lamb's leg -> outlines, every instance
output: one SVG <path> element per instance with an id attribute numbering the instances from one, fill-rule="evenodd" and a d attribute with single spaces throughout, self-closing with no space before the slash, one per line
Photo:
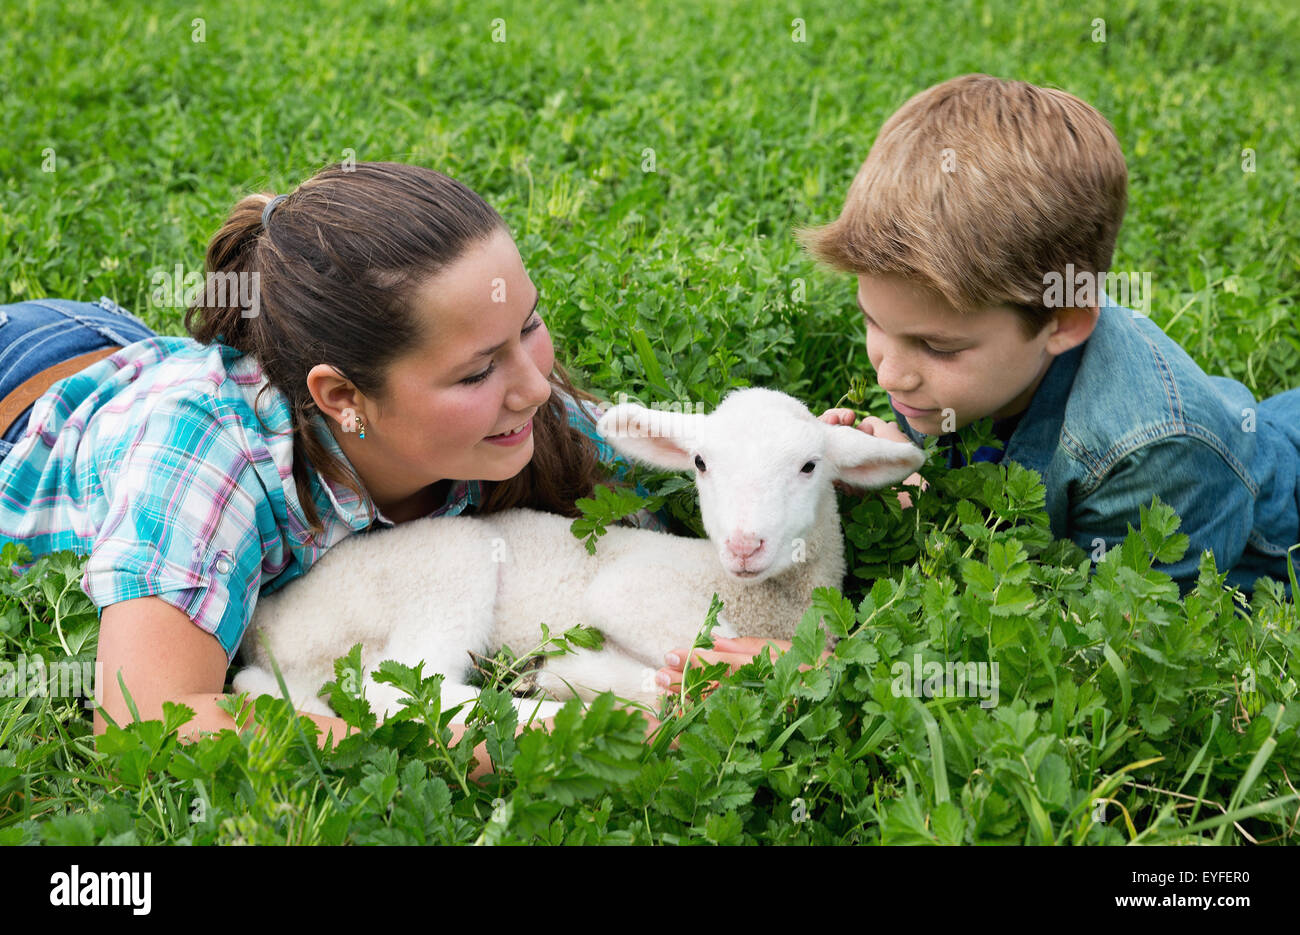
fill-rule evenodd
<path id="1" fill-rule="evenodd" d="M 247 691 L 252 699 L 264 694 L 282 698 L 282 693 L 273 673 L 256 666 L 243 668 L 235 677 L 231 685 L 235 693 Z M 315 691 L 319 686 L 308 688 L 286 677 L 286 685 L 289 689 L 290 697 L 296 711 L 327 716 L 336 716 L 328 704 L 317 696 Z"/>
<path id="2" fill-rule="evenodd" d="M 531 722 L 534 727 L 543 719 L 554 717 L 564 705 L 564 702 L 556 701 L 550 701 L 538 698 L 517 698 L 511 700 L 518 712 L 519 723 L 522 725 Z"/>
<path id="3" fill-rule="evenodd" d="M 272 673 L 254 666 L 242 669 L 232 682 L 234 693 L 247 692 L 252 700 L 265 693 L 275 697 L 282 697 L 279 687 Z M 377 683 L 368 678 L 365 683 L 365 694 L 375 712 L 382 718 L 401 710 L 400 698 L 404 696 L 391 685 Z M 518 711 L 519 724 L 525 724 L 531 720 L 534 725 L 543 719 L 554 717 L 564 703 L 533 698 L 513 698 L 512 702 Z M 337 713 L 309 689 L 294 686 L 291 681 L 286 680 L 295 711 L 337 717 Z M 463 702 L 471 702 L 478 696 L 479 688 L 465 684 L 448 684 L 444 681 L 441 694 L 441 703 L 444 710 Z M 451 723 L 464 724 L 472 708 L 472 704 L 468 704 L 452 718 Z"/>
<path id="4" fill-rule="evenodd" d="M 536 675 L 537 686 L 555 698 L 566 699 L 576 695 L 587 702 L 601 692 L 611 690 L 617 695 L 630 700 L 655 705 L 658 694 L 655 679 L 656 670 L 636 660 L 607 644 L 605 649 L 598 651 L 583 650 L 549 658 Z"/>
<path id="5" fill-rule="evenodd" d="M 512 697 L 511 701 L 518 714 L 518 721 L 521 725 L 531 719 L 534 725 L 542 719 L 552 717 L 563 707 L 563 703 L 536 698 Z M 452 718 L 451 723 L 464 724 L 473 707 L 472 703 L 478 696 L 480 690 L 474 686 L 464 685 L 448 685 L 444 683 L 442 693 L 442 701 L 444 710 L 463 701 L 469 702 Z"/>
<path id="6" fill-rule="evenodd" d="M 710 602 L 694 588 L 680 586 L 681 569 L 652 562 L 637 563 L 624 558 L 602 567 L 592 580 L 584 596 L 583 615 L 586 622 L 604 633 L 607 648 L 616 648 L 645 663 L 661 667 L 663 655 L 674 648 L 689 647 L 705 624 Z M 715 636 L 736 636 L 736 631 L 729 622 L 725 607 L 713 632 Z"/>
<path id="7" fill-rule="evenodd" d="M 444 676 L 441 688 L 441 703 L 443 710 L 477 697 L 478 689 L 465 683 L 464 675 L 471 666 L 470 650 L 481 653 L 486 651 L 491 628 L 491 605 L 486 608 L 464 608 L 459 625 L 439 626 L 436 634 L 425 634 L 417 626 L 400 626 L 384 646 L 373 657 L 376 662 L 391 659 L 411 665 L 423 660 L 422 676 L 427 677 L 438 672 Z M 394 685 L 374 682 L 372 671 L 367 671 L 363 684 L 366 696 L 375 712 L 385 718 L 403 709 L 399 700 L 407 696 Z"/>
<path id="8" fill-rule="evenodd" d="M 466 683 L 465 676 L 472 664 L 470 652 L 487 654 L 493 638 L 500 565 L 493 561 L 495 532 L 488 524 L 478 522 L 461 524 L 456 537 L 433 536 L 422 543 L 422 560 L 437 573 L 422 584 L 423 590 L 417 605 L 405 609 L 389 631 L 387 640 L 366 654 L 367 673 L 362 685 L 374 711 L 385 718 L 401 710 L 403 693 L 393 685 L 376 683 L 371 672 L 380 661 L 391 659 L 412 667 L 423 661 L 422 676 L 442 673 L 441 702 L 443 710 L 474 699 L 479 691 Z"/>

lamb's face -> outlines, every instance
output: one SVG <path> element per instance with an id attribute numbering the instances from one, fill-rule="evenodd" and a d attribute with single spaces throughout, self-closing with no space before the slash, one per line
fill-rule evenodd
<path id="1" fill-rule="evenodd" d="M 719 410 L 706 423 L 691 449 L 691 465 L 699 492 L 702 520 L 723 568 L 732 576 L 757 582 L 785 571 L 795 564 L 809 560 L 820 510 L 834 509 L 831 474 L 826 459 L 825 435 L 815 420 L 792 420 L 771 412 L 761 419 L 750 413 L 730 413 Z"/>
<path id="2" fill-rule="evenodd" d="M 849 427 L 823 424 L 796 399 L 772 390 L 753 388 L 734 391 L 709 415 L 654 412 L 631 403 L 614 406 L 597 425 L 600 432 L 622 454 L 668 469 L 692 471 L 698 488 L 703 522 L 724 570 L 736 577 L 756 582 L 781 573 L 802 562 L 816 561 L 817 525 L 836 509 L 833 482 L 838 479 L 856 486 L 882 486 L 900 481 L 921 466 L 925 456 L 916 446 L 879 439 Z"/>

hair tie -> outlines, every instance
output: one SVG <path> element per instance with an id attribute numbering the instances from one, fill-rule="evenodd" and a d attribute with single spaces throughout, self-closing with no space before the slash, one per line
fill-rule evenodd
<path id="1" fill-rule="evenodd" d="M 263 228 L 268 228 L 270 217 L 275 208 L 283 201 L 290 196 L 287 194 L 280 194 L 269 201 L 265 207 L 262 216 L 262 224 Z"/>

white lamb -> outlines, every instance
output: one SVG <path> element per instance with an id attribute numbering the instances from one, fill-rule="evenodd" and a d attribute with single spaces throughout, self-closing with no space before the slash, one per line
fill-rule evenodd
<path id="1" fill-rule="evenodd" d="M 376 711 L 388 715 L 400 709 L 398 689 L 374 682 L 368 674 L 381 659 L 425 663 L 424 674 L 443 673 L 443 707 L 470 700 L 478 691 L 465 682 L 471 652 L 490 655 L 506 644 L 519 653 L 539 644 L 543 621 L 554 634 L 580 622 L 598 628 L 606 637 L 604 648 L 548 658 L 536 684 L 554 698 L 591 697 L 605 689 L 631 700 L 653 702 L 658 692 L 652 678 L 668 649 L 690 645 L 705 620 L 715 591 L 725 605 L 715 634 L 791 638 L 816 586 L 841 586 L 846 564 L 833 481 L 861 488 L 895 483 L 920 468 L 925 455 L 913 445 L 879 439 L 849 427 L 823 424 L 794 398 L 770 389 L 735 390 L 709 415 L 666 413 L 627 403 L 610 408 L 596 428 L 623 455 L 661 468 L 694 471 L 707 539 L 680 537 L 638 528 L 610 527 L 591 556 L 562 516 L 519 508 L 486 516 L 427 518 L 346 539 L 329 550 L 311 574 L 260 600 L 242 646 L 249 666 L 236 675 L 234 690 L 280 695 L 257 632 L 265 635 L 298 710 L 332 715 L 318 689 L 333 676 L 333 660 L 363 642 L 364 691 Z"/>

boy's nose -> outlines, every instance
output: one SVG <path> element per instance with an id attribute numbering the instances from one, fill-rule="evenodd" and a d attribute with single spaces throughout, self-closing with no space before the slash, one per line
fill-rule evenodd
<path id="1" fill-rule="evenodd" d="M 920 383 L 919 377 L 914 368 L 901 361 L 894 355 L 881 359 L 876 367 L 877 383 L 890 394 L 908 394 L 913 392 L 918 388 Z"/>

